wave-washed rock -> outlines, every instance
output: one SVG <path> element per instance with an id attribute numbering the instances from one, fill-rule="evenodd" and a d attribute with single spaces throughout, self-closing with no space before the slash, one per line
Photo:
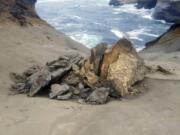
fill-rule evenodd
<path id="1" fill-rule="evenodd" d="M 168 22 L 172 22 L 176 23 L 180 21 L 180 0 L 138 0 L 137 7 L 138 8 L 146 8 L 148 9 L 155 8 L 154 10 L 153 17 L 156 19 L 164 20 Z"/>
<path id="2" fill-rule="evenodd" d="M 172 22 L 176 23 L 180 22 L 180 0 L 158 0 L 158 1 L 155 7 L 154 12 L 153 14 L 154 18 L 164 20 L 168 22 Z"/>
<path id="3" fill-rule="evenodd" d="M 137 2 L 137 6 L 135 7 L 139 8 L 143 8 L 150 9 L 155 7 L 157 2 L 157 0 L 138 0 Z"/>
<path id="4" fill-rule="evenodd" d="M 124 4 L 135 3 L 137 3 L 136 7 L 138 8 L 142 8 L 149 9 L 154 8 L 153 16 L 155 19 L 164 20 L 168 22 L 171 22 L 176 23 L 180 22 L 180 0 L 110 0 L 109 5 L 120 6 Z"/>

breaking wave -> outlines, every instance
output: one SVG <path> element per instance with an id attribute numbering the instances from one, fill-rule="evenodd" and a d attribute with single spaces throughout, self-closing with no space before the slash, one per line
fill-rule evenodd
<path id="1" fill-rule="evenodd" d="M 118 7 L 109 6 L 108 4 L 109 0 L 50 0 L 39 0 L 36 6 L 37 11 L 41 18 L 45 19 L 47 21 L 52 25 L 58 30 L 63 32 L 69 36 L 73 39 L 81 43 L 90 48 L 93 47 L 100 42 L 107 42 L 109 45 L 115 42 L 119 39 L 123 37 L 129 38 L 134 44 L 137 50 L 144 48 L 145 43 L 149 41 L 154 39 L 163 33 L 168 29 L 170 25 L 161 20 L 153 20 L 152 15 L 153 9 L 150 10 L 146 9 L 137 9 L 134 4 L 129 4 Z"/>

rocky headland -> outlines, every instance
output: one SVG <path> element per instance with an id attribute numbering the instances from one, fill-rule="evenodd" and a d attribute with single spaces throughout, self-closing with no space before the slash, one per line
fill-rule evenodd
<path id="1" fill-rule="evenodd" d="M 149 9 L 154 8 L 154 11 L 153 16 L 155 19 L 164 20 L 168 22 L 174 23 L 178 23 L 180 20 L 180 1 L 178 0 L 111 0 L 109 4 L 111 5 L 118 6 L 125 4 L 133 3 L 137 4 L 136 7 L 139 8 L 144 8 Z"/>
<path id="2" fill-rule="evenodd" d="M 109 134 L 118 135 L 121 133 L 127 135 L 160 134 L 158 135 L 171 134 L 177 135 L 180 131 L 178 126 L 179 124 L 180 102 L 179 98 L 180 80 L 180 24 L 176 23 L 165 33 L 154 41 L 147 43 L 147 47 L 139 53 L 133 48 L 133 44 L 127 39 L 121 39 L 110 47 L 105 43 L 101 43 L 91 50 L 72 40 L 64 34 L 57 31 L 44 21 L 39 18 L 34 9 L 35 0 L 0 0 L 0 72 L 1 76 L 0 81 L 0 134 L 13 135 L 30 135 L 34 134 L 45 135 L 55 135 L 59 134 L 70 135 L 90 135 L 94 134 L 103 135 Z M 87 103 L 94 104 L 103 104 L 111 100 L 116 100 L 105 105 L 99 106 L 86 106 L 81 104 Z M 14 93 L 19 95 L 12 96 L 8 96 L 10 85 Z M 22 93 L 35 98 L 26 98 Z M 80 105 L 71 101 L 79 101 Z M 70 100 L 70 102 L 62 102 L 65 100 Z M 56 99 L 51 101 L 47 98 Z"/>

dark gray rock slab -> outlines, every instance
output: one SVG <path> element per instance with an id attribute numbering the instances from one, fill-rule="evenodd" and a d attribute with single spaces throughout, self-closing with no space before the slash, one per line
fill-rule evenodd
<path id="1" fill-rule="evenodd" d="M 32 96 L 34 96 L 41 90 L 45 87 L 49 85 L 51 81 L 51 74 L 48 70 L 47 68 L 42 68 L 42 69 L 30 76 L 27 80 L 26 85 L 29 85 L 26 87 L 29 87 L 29 91 L 28 96 L 34 97 Z"/>
<path id="2" fill-rule="evenodd" d="M 109 95 L 110 89 L 108 88 L 98 88 L 94 90 L 87 99 L 86 102 L 90 103 L 91 104 L 103 104 L 107 103 L 109 99 Z"/>
<path id="3" fill-rule="evenodd" d="M 64 94 L 69 92 L 70 88 L 67 84 L 60 84 L 62 85 L 58 84 L 55 84 L 51 85 L 51 91 L 49 95 L 49 98 L 54 99 L 52 98 L 56 98 L 56 97 Z"/>

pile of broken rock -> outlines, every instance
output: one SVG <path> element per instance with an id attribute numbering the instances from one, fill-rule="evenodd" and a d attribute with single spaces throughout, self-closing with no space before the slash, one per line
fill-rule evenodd
<path id="1" fill-rule="evenodd" d="M 145 71 L 145 67 L 142 59 L 138 55 L 136 51 L 133 47 L 130 41 L 126 39 L 120 39 L 117 43 L 110 47 L 105 43 L 101 43 L 91 50 L 91 56 L 87 59 L 78 54 L 73 54 L 61 57 L 58 59 L 48 63 L 44 66 L 34 66 L 28 69 L 24 72 L 22 74 L 10 73 L 10 76 L 14 83 L 11 87 L 11 91 L 15 94 L 26 93 L 27 95 L 32 97 L 40 94 L 44 92 L 48 92 L 50 99 L 66 100 L 75 99 L 84 103 L 97 104 L 103 104 L 108 102 L 112 98 L 118 98 L 126 96 L 134 92 L 138 92 L 133 87 L 136 83 L 141 81 L 144 79 Z"/>

